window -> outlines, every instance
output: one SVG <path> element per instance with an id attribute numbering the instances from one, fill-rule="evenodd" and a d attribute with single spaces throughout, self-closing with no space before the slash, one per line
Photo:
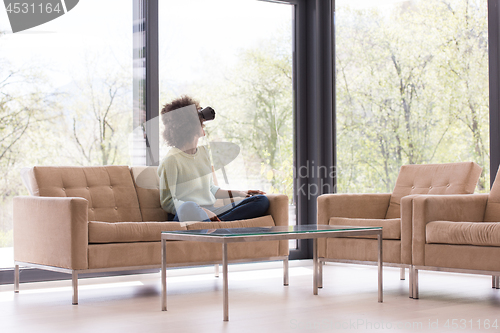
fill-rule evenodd
<path id="1" fill-rule="evenodd" d="M 338 192 L 392 192 L 400 166 L 406 164 L 440 163 L 466 161 L 473 161 L 479 164 L 483 169 L 477 188 L 478 193 L 489 191 L 489 105 L 488 82 L 488 31 L 487 0 L 452 0 L 444 1 L 422 0 L 403 1 L 387 0 L 383 1 L 337 0 L 335 21 L 336 37 L 336 64 Z"/>
<path id="2" fill-rule="evenodd" d="M 20 176 L 20 168 L 36 165 L 88 165 L 129 164 L 129 134 L 132 130 L 132 0 L 109 0 L 105 1 L 87 0 L 79 2 L 75 8 L 57 19 L 23 32 L 12 34 L 4 7 L 0 10 L 0 145 L 0 261 L 0 268 L 13 267 L 12 238 L 12 198 L 17 195 L 28 195 Z"/>
<path id="3" fill-rule="evenodd" d="M 215 121 L 205 123 L 207 135 L 203 144 L 211 145 L 212 157 L 219 153 L 213 146 L 215 142 L 228 142 L 236 144 L 240 151 L 236 159 L 216 171 L 216 177 L 221 187 L 229 189 L 261 189 L 268 193 L 286 193 L 290 199 L 290 223 L 295 224 L 295 206 L 293 200 L 293 158 L 294 154 L 293 137 L 294 102 L 292 83 L 292 6 L 288 5 L 251 0 L 179 1 L 160 1 L 159 19 L 160 23 L 160 105 L 185 93 L 199 100 L 202 106 L 212 106 L 216 111 Z M 168 148 L 162 145 L 160 156 L 164 156 Z"/>

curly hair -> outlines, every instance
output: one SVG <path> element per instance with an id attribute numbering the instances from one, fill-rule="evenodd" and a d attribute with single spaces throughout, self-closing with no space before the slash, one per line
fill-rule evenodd
<path id="1" fill-rule="evenodd" d="M 199 101 L 187 95 L 184 95 L 173 100 L 169 103 L 165 104 L 161 112 L 161 118 L 165 128 L 162 134 L 163 138 L 169 146 L 181 148 L 192 140 L 194 136 L 198 134 L 200 130 L 200 125 L 203 127 L 202 121 L 197 112 L 192 112 L 193 108 L 184 108 L 193 105 L 195 106 L 195 111 L 200 109 Z"/>

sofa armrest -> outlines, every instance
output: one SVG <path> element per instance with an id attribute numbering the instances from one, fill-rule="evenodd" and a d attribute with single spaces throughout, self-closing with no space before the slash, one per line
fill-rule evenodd
<path id="1" fill-rule="evenodd" d="M 289 205 L 288 196 L 281 194 L 267 194 L 266 197 L 268 198 L 270 205 L 267 214 L 271 215 L 273 219 L 276 226 L 289 226 L 289 220 L 288 213 Z M 279 240 L 279 248 L 278 252 L 280 256 L 289 256 L 289 247 L 288 240 Z"/>
<path id="2" fill-rule="evenodd" d="M 288 209 L 289 205 L 287 196 L 282 194 L 267 194 L 266 197 L 268 198 L 270 205 L 267 214 L 272 216 L 276 226 L 289 226 L 288 215 Z"/>
<path id="3" fill-rule="evenodd" d="M 401 230 L 401 263 L 406 264 L 412 264 L 412 246 L 413 206 L 413 199 L 420 195 L 417 194 L 402 197 L 400 202 Z"/>
<path id="4" fill-rule="evenodd" d="M 391 194 L 325 194 L 318 197 L 317 202 L 317 224 L 328 225 L 331 217 L 361 218 L 384 219 L 390 202 Z M 318 254 L 321 258 L 326 256 L 326 238 L 318 238 Z"/>
<path id="5" fill-rule="evenodd" d="M 412 261 L 413 265 L 425 265 L 426 224 L 430 222 L 437 221 L 468 222 L 483 222 L 484 216 L 489 194 L 467 194 L 465 195 L 421 195 L 417 196 L 413 199 L 412 240 Z"/>
<path id="6" fill-rule="evenodd" d="M 88 201 L 82 198 L 64 197 L 26 197 L 15 197 L 13 203 L 14 256 L 16 261 L 73 269 L 88 269 Z"/>
<path id="7" fill-rule="evenodd" d="M 390 202 L 391 194 L 325 194 L 318 197 L 317 204 L 317 215 L 318 213 L 317 223 L 320 224 L 328 225 L 330 217 L 364 218 L 384 219 Z"/>

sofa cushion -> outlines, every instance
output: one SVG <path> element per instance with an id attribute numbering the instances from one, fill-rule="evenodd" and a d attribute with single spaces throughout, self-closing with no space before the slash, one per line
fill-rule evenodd
<path id="1" fill-rule="evenodd" d="M 48 197 L 80 197 L 88 200 L 88 221 L 122 222 L 129 221 L 133 222 L 142 221 L 139 205 L 135 189 L 128 166 L 76 167 L 42 167 L 38 166 L 33 168 L 31 180 L 32 191 L 33 195 Z"/>
<path id="2" fill-rule="evenodd" d="M 231 228 L 261 227 L 270 227 L 275 226 L 274 220 L 271 215 L 266 215 L 258 218 L 243 220 L 232 221 L 212 222 L 184 222 L 188 230 L 210 229 Z"/>
<path id="3" fill-rule="evenodd" d="M 159 178 L 157 172 L 157 166 L 138 166 L 129 168 L 134 181 L 143 221 L 166 221 L 170 219 L 168 215 L 169 215 L 161 206 L 159 190 Z"/>
<path id="4" fill-rule="evenodd" d="M 460 245 L 495 246 L 500 246 L 500 222 L 495 222 L 491 223 L 485 222 L 461 222 L 439 221 L 429 222 L 426 226 L 426 243 L 434 243 Z"/>
<path id="5" fill-rule="evenodd" d="M 473 194 L 483 168 L 473 162 L 461 162 L 459 163 L 433 164 L 417 165 L 406 165 L 402 166 L 398 176 L 394 190 L 391 196 L 390 204 L 385 219 L 400 218 L 400 202 L 402 197 L 413 194 Z"/>
<path id="6" fill-rule="evenodd" d="M 329 225 L 348 226 L 361 226 L 378 227 L 382 227 L 383 239 L 392 239 L 399 240 L 401 237 L 401 218 L 387 219 L 374 219 L 352 218 L 335 217 L 331 217 L 329 221 Z M 376 236 L 356 236 L 356 238 L 376 238 Z"/>
<path id="7" fill-rule="evenodd" d="M 116 243 L 139 242 L 161 241 L 161 231 L 186 230 L 186 227 L 181 225 L 179 222 L 119 222 L 111 223 L 105 222 L 91 221 L 88 223 L 89 243 Z"/>

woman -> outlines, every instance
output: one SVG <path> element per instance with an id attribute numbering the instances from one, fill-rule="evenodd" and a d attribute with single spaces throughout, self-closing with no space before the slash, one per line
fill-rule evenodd
<path id="1" fill-rule="evenodd" d="M 265 214 L 269 207 L 269 202 L 264 192 L 256 190 L 242 191 L 230 191 L 221 189 L 213 184 L 212 168 L 208 148 L 204 146 L 198 147 L 198 140 L 205 135 L 202 119 L 197 111 L 201 109 L 198 102 L 189 96 L 182 96 L 165 105 L 161 112 L 162 121 L 165 126 L 163 137 L 166 142 L 171 148 L 157 170 L 160 178 L 160 197 L 162 208 L 171 214 L 175 215 L 174 221 L 227 221 L 247 219 L 261 216 Z M 214 207 L 215 200 L 233 197 L 246 197 L 242 201 L 221 207 Z"/>

